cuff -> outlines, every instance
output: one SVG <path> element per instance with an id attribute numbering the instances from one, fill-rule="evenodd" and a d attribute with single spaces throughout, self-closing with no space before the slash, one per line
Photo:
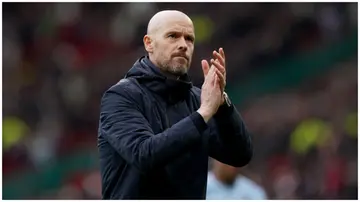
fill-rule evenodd
<path id="1" fill-rule="evenodd" d="M 226 116 L 232 114 L 232 113 L 234 109 L 234 105 L 232 103 L 229 107 L 226 103 L 222 105 L 218 108 L 217 114 L 216 112 L 215 116 Z"/>
<path id="2" fill-rule="evenodd" d="M 194 113 L 190 115 L 190 118 L 193 122 L 195 126 L 200 134 L 206 130 L 208 126 L 205 122 L 203 118 L 198 112 L 194 112 Z"/>

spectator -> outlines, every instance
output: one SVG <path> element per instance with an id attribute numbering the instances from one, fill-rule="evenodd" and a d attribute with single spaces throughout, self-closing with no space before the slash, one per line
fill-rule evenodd
<path id="1" fill-rule="evenodd" d="M 239 168 L 233 167 L 222 163 L 218 161 L 214 160 L 213 169 L 209 172 L 208 177 L 207 194 L 206 199 L 209 200 L 266 200 L 267 196 L 264 189 L 260 186 L 250 179 L 243 175 L 239 174 Z"/>

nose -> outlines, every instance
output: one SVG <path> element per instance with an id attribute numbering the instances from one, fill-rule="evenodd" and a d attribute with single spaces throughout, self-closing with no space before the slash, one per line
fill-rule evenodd
<path id="1" fill-rule="evenodd" d="M 185 38 L 181 37 L 180 41 L 179 39 L 178 49 L 184 52 L 186 52 L 188 47 L 187 48 L 187 44 Z"/>

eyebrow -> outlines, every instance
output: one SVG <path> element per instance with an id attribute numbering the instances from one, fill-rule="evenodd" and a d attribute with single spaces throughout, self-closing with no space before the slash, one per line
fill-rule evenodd
<path id="1" fill-rule="evenodd" d="M 178 34 L 182 34 L 182 32 L 180 31 L 175 30 L 172 30 L 165 32 L 165 35 L 172 34 L 173 33 Z M 193 39 L 195 39 L 195 37 L 194 33 L 189 33 L 191 34 L 186 33 L 185 35 L 192 38 Z"/>

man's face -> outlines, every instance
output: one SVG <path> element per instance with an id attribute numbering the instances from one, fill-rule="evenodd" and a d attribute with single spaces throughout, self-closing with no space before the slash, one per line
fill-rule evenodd
<path id="1" fill-rule="evenodd" d="M 191 21 L 186 19 L 179 19 L 177 20 L 170 20 L 165 23 L 159 28 L 157 32 L 153 38 L 153 50 L 152 55 L 161 70 L 177 75 L 181 75 L 186 74 L 191 64 L 192 57 L 194 49 L 194 41 L 195 37 L 193 25 Z"/>
<path id="2" fill-rule="evenodd" d="M 232 184 L 235 180 L 239 173 L 239 168 L 234 167 L 220 162 L 218 161 L 214 161 L 214 170 L 217 174 L 221 176 L 221 179 L 223 183 L 228 184 Z"/>
<path id="3" fill-rule="evenodd" d="M 226 177 L 227 181 L 228 181 L 232 182 L 231 181 L 235 180 L 238 175 L 239 170 L 238 169 L 238 168 L 224 164 L 221 164 L 220 167 L 221 172 L 223 173 L 225 179 Z"/>

